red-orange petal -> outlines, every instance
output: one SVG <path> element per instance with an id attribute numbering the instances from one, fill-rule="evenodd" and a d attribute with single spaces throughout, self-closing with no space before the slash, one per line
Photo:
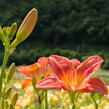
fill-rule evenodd
<path id="1" fill-rule="evenodd" d="M 71 61 L 74 65 L 74 67 L 78 67 L 76 66 L 80 65 L 80 61 L 76 59 L 72 59 Z"/>
<path id="2" fill-rule="evenodd" d="M 92 56 L 90 57 L 78 66 L 77 67 L 78 82 L 79 80 L 81 83 L 95 73 L 100 67 L 103 61 L 103 59 L 101 57 L 97 56 Z"/>
<path id="3" fill-rule="evenodd" d="M 83 73 L 89 68 L 93 65 L 97 63 L 98 63 L 98 65 L 94 70 L 95 73 L 99 68 L 104 60 L 100 57 L 98 56 L 92 56 L 90 57 L 78 66 L 78 73 Z"/>
<path id="4" fill-rule="evenodd" d="M 45 74 L 45 77 L 52 75 L 51 71 L 48 69 Z"/>
<path id="5" fill-rule="evenodd" d="M 18 71 L 22 73 L 26 76 L 30 78 L 32 78 L 30 67 L 31 66 L 22 66 L 18 68 Z"/>
<path id="6" fill-rule="evenodd" d="M 54 55 L 49 56 L 55 59 L 55 60 L 60 66 L 63 72 L 67 72 L 70 66 L 71 62 L 68 58 L 62 56 Z"/>
<path id="7" fill-rule="evenodd" d="M 18 68 L 18 72 L 19 71 L 25 75 L 26 76 L 30 78 L 32 78 L 32 76 L 36 76 L 35 77 L 38 82 L 41 78 L 42 73 L 41 68 L 41 67 L 38 63 L 34 63 L 34 64 L 27 66 L 22 66 Z"/>
<path id="8" fill-rule="evenodd" d="M 37 81 L 40 81 L 42 73 L 41 66 L 37 63 L 30 65 L 30 70 L 32 74 L 33 77 L 34 75 Z"/>
<path id="9" fill-rule="evenodd" d="M 61 56 L 53 55 L 49 57 L 49 59 L 48 64 L 49 68 L 57 78 L 61 80 L 61 78 L 63 78 L 65 76 L 69 69 L 71 63 L 70 60 L 69 60 L 66 58 Z"/>
<path id="10" fill-rule="evenodd" d="M 27 87 L 31 82 L 32 84 L 32 80 L 28 79 L 26 80 L 24 80 L 21 85 L 23 89 L 24 88 Z"/>
<path id="11" fill-rule="evenodd" d="M 44 75 L 44 77 L 47 69 L 48 62 L 48 58 L 46 57 L 42 57 L 38 59 L 38 64 L 40 64 L 41 65 L 42 73 Z"/>
<path id="12" fill-rule="evenodd" d="M 56 78 L 52 77 L 47 77 L 43 79 L 37 83 L 36 87 L 38 88 L 51 89 L 61 89 L 62 87 L 62 85 Z"/>
<path id="13" fill-rule="evenodd" d="M 104 82 L 98 78 L 91 78 L 88 82 L 85 87 L 82 88 L 78 91 L 83 92 L 95 93 L 108 94 L 108 89 Z"/>

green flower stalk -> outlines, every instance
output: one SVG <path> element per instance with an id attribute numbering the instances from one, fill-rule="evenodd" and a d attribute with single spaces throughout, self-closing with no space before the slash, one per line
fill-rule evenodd
<path id="1" fill-rule="evenodd" d="M 48 109 L 48 97 L 47 90 L 45 90 L 45 94 L 44 98 L 45 104 L 45 109 Z"/>
<path id="2" fill-rule="evenodd" d="M 98 107 L 101 101 L 101 98 L 105 95 L 101 94 L 96 94 L 96 95 L 93 93 L 91 93 L 90 96 L 92 99 L 94 103 L 95 109 L 98 109 Z M 98 99 L 97 100 L 97 98 L 98 98 Z"/>
<path id="3" fill-rule="evenodd" d="M 14 106 L 11 104 L 10 104 L 8 109 L 14 109 Z"/>
<path id="4" fill-rule="evenodd" d="M 76 109 L 76 104 L 75 106 L 79 93 L 77 92 L 69 92 L 69 94 L 72 104 L 72 109 Z"/>
<path id="5" fill-rule="evenodd" d="M 39 89 L 36 88 L 36 80 L 34 76 L 33 76 L 32 80 L 32 84 L 33 88 L 38 96 L 38 109 L 41 109 L 42 105 L 41 107 L 41 98 L 39 93 Z"/>
<path id="6" fill-rule="evenodd" d="M 96 94 L 92 93 L 90 95 L 94 103 L 95 109 L 98 109 L 98 104 L 95 99 L 94 95 Z"/>

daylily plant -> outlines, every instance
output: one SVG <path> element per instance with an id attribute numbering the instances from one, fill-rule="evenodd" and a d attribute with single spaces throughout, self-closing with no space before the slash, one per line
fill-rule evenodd
<path id="1" fill-rule="evenodd" d="M 48 66 L 52 73 L 53 73 L 54 77 L 47 77 L 42 80 L 38 82 L 37 87 L 37 88 L 52 89 L 63 89 L 71 93 L 78 92 L 76 93 L 84 92 L 97 93 L 104 94 L 108 94 L 108 89 L 104 82 L 98 78 L 90 78 L 100 67 L 103 61 L 103 60 L 101 57 L 97 56 L 92 56 L 90 57 L 82 63 L 78 62 L 80 61 L 76 59 L 69 60 L 68 58 L 60 56 L 54 55 L 53 55 L 48 58 Z"/>
<path id="2" fill-rule="evenodd" d="M 35 77 L 36 81 L 37 82 L 41 80 L 41 76 L 42 76 L 46 77 L 50 75 L 51 73 L 49 69 L 47 69 L 48 62 L 48 58 L 44 57 L 41 57 L 38 61 L 38 62 L 28 66 L 22 66 L 18 68 L 18 71 L 24 74 L 28 79 L 24 80 L 22 83 L 22 88 L 23 88 L 27 87 L 31 82 L 32 84 L 32 78 Z"/>

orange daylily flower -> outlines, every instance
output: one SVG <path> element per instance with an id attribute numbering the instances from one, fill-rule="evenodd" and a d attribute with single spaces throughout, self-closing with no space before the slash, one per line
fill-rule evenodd
<path id="1" fill-rule="evenodd" d="M 25 80 L 22 82 L 22 88 L 24 88 L 30 84 L 31 82 L 32 84 L 32 77 L 34 76 L 37 82 L 41 80 L 41 77 L 42 75 L 46 77 L 51 74 L 51 73 L 49 69 L 47 69 L 48 63 L 48 58 L 44 57 L 41 57 L 38 61 L 38 62 L 28 66 L 22 66 L 18 68 L 18 71 L 22 73 L 27 77 L 29 78 Z"/>
<path id="2" fill-rule="evenodd" d="M 108 92 L 108 91 L 107 87 L 103 81 L 98 78 L 90 78 L 100 67 L 103 61 L 103 59 L 101 57 L 97 56 L 92 56 L 90 57 L 82 63 L 81 63 L 76 59 L 68 60 L 70 59 L 61 56 L 53 55 L 48 58 L 49 59 L 48 64 L 49 68 L 52 72 L 54 75 L 54 77 L 47 77 L 37 83 L 37 88 L 54 89 L 59 89 L 63 88 L 65 90 L 69 91 L 86 92 L 91 92 L 96 93 L 107 94 Z"/>

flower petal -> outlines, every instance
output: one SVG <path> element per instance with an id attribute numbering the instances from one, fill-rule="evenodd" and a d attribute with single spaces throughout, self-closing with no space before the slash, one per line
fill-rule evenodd
<path id="1" fill-rule="evenodd" d="M 47 71 L 48 62 L 48 58 L 46 57 L 42 57 L 38 60 L 38 64 L 40 64 L 41 65 L 42 73 L 45 77 L 46 76 L 51 75 L 51 73 L 49 69 Z"/>
<path id="2" fill-rule="evenodd" d="M 30 78 L 32 78 L 31 71 L 30 70 L 30 66 L 22 66 L 18 68 L 18 71 L 22 73 L 26 76 Z"/>
<path id="3" fill-rule="evenodd" d="M 56 79 L 52 77 L 47 77 L 37 83 L 36 87 L 38 88 L 51 89 L 61 89 L 62 88 L 62 84 Z"/>
<path id="4" fill-rule="evenodd" d="M 57 79 L 61 80 L 61 82 L 69 86 L 69 87 L 73 85 L 77 85 L 77 75 L 76 66 L 75 66 L 77 62 L 77 60 L 70 60 L 65 57 L 54 55 L 53 55 L 49 57 L 49 62 L 48 60 L 49 68 L 54 74 L 56 78 L 57 76 Z"/>
<path id="5" fill-rule="evenodd" d="M 80 61 L 76 59 L 73 59 L 71 60 L 73 64 L 74 62 L 74 66 L 77 67 L 79 64 L 80 66 Z"/>
<path id="6" fill-rule="evenodd" d="M 32 80 L 28 79 L 29 80 L 24 80 L 21 85 L 23 89 L 24 88 L 27 87 L 31 82 L 32 84 Z"/>
<path id="7" fill-rule="evenodd" d="M 49 57 L 49 62 L 48 60 L 49 67 L 50 69 L 57 78 L 61 80 L 62 76 L 63 76 L 67 75 L 64 73 L 67 73 L 69 69 L 71 61 L 70 63 L 70 60 L 64 57 L 55 55 L 53 55 Z"/>
<path id="8" fill-rule="evenodd" d="M 77 69 L 78 80 L 81 84 L 84 80 L 86 80 L 99 69 L 103 61 L 104 60 L 100 57 L 98 56 L 92 56 L 90 57 L 85 61 L 78 66 Z"/>
<path id="9" fill-rule="evenodd" d="M 39 81 L 40 81 L 42 73 L 41 66 L 37 63 L 30 65 L 30 71 L 31 71 L 33 76 L 35 76 L 36 80 Z"/>
<path id="10" fill-rule="evenodd" d="M 95 93 L 108 94 L 108 89 L 104 82 L 98 78 L 91 78 L 86 85 L 86 86 L 80 89 L 80 92 L 86 92 Z"/>
<path id="11" fill-rule="evenodd" d="M 41 77 L 42 73 L 40 65 L 38 63 L 34 63 L 34 64 L 27 66 L 23 66 L 18 68 L 18 72 L 19 71 L 25 75 L 26 76 L 30 78 L 32 78 L 32 76 L 35 76 L 37 81 L 39 81 Z"/>
<path id="12" fill-rule="evenodd" d="M 47 70 L 45 74 L 45 77 L 52 75 L 51 71 L 48 69 Z"/>

